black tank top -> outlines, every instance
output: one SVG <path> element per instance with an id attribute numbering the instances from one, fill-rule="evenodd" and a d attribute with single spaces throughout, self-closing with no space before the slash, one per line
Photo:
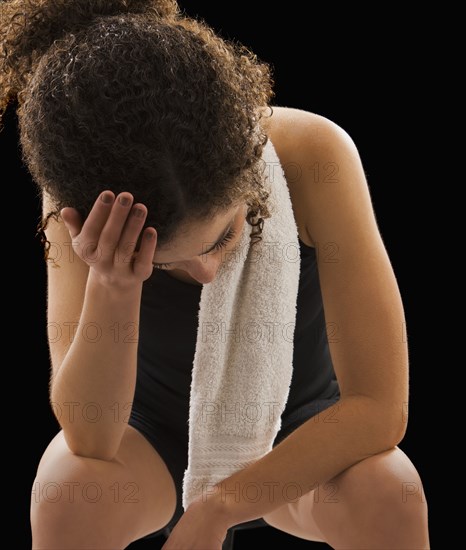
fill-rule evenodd
<path id="1" fill-rule="evenodd" d="M 199 306 L 202 287 L 180 281 L 171 276 L 165 271 L 156 269 L 143 286 L 140 318 L 137 375 L 137 381 L 133 407 L 133 411 L 144 415 L 146 421 L 170 431 L 171 435 L 186 439 L 188 432 L 189 404 L 192 365 L 195 351 Z M 329 351 L 315 249 L 306 245 L 299 239 L 301 255 L 301 267 L 297 303 L 297 314 L 294 338 L 293 373 L 289 395 L 282 420 L 302 406 L 316 399 L 328 397 L 338 388 Z"/>

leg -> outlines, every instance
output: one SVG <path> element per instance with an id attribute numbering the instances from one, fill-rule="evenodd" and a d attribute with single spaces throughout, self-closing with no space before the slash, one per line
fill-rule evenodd
<path id="1" fill-rule="evenodd" d="M 276 528 L 304 539 L 324 542 L 337 549 L 364 549 L 419 550 L 429 548 L 427 514 L 427 506 L 419 474 L 405 453 L 398 448 L 390 450 L 368 458 L 347 469 L 326 484 L 311 492 L 304 495 L 295 502 L 287 504 L 264 516 L 265 521 Z"/>
<path id="2" fill-rule="evenodd" d="M 133 427 L 127 426 L 118 454 L 114 460 L 106 461 L 82 457 L 72 454 L 64 439 L 63 432 L 59 432 L 47 448 L 41 460 L 33 487 L 31 505 L 31 522 L 33 537 L 33 549 L 74 549 L 112 550 L 123 549 L 133 541 L 164 527 L 170 520 L 176 506 L 176 494 L 174 482 L 163 460 L 144 437 Z"/>

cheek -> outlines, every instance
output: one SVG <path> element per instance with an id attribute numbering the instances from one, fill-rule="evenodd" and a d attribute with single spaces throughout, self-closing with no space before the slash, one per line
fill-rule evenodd
<path id="1" fill-rule="evenodd" d="M 247 224 L 247 220 L 246 219 L 248 211 L 248 209 L 247 205 L 245 205 L 239 217 L 239 227 L 238 231 L 240 232 L 242 231 L 245 224 Z"/>

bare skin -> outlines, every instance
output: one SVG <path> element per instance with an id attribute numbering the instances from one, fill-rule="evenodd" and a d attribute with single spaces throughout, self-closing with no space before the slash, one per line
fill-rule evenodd
<path id="1" fill-rule="evenodd" d="M 180 238 L 174 240 L 170 245 L 163 248 L 158 247 L 155 253 L 154 264 L 164 264 L 163 268 L 172 276 L 190 284 L 199 285 L 206 284 L 214 280 L 218 269 L 227 252 L 233 248 L 239 239 L 244 226 L 247 213 L 247 205 L 243 203 L 230 209 L 216 217 L 206 225 L 202 224 L 189 224 Z M 202 254 L 203 251 L 212 245 L 225 233 L 225 229 L 229 229 L 234 232 L 232 238 L 228 240 L 226 245 L 217 252 L 211 252 L 207 254 Z"/>
<path id="2" fill-rule="evenodd" d="M 69 414 L 59 417 L 62 428 L 46 450 L 39 466 L 35 486 L 43 488 L 52 483 L 58 483 L 62 489 L 74 484 L 76 490 L 73 502 L 67 502 L 67 492 L 58 502 L 42 491 L 32 499 L 31 516 L 34 549 L 121 549 L 141 537 L 162 528 L 172 516 L 176 501 L 175 487 L 165 464 L 157 452 L 140 433 L 123 421 L 115 422 L 111 413 L 96 423 L 88 422 L 81 413 L 70 421 Z M 427 508 L 419 475 L 407 456 L 394 445 L 378 443 L 381 449 L 361 459 L 346 459 L 351 463 L 327 478 L 328 482 L 338 487 L 337 498 L 329 501 L 327 492 L 310 491 L 294 502 L 283 503 L 263 513 L 263 517 L 271 526 L 308 540 L 324 541 L 336 548 L 390 548 L 397 549 L 428 548 Z M 142 283 L 152 274 L 152 263 L 170 263 L 169 274 L 192 284 L 206 284 L 214 278 L 225 251 L 234 247 L 243 227 L 245 212 L 244 205 L 237 205 L 208 224 L 187 226 L 181 239 L 164 249 L 157 248 L 155 239 L 149 239 L 134 264 L 123 265 L 109 255 L 100 262 L 90 261 L 81 248 L 75 246 L 72 259 L 59 270 L 49 269 L 49 321 L 62 322 L 79 318 L 80 325 L 97 320 L 103 326 L 112 318 L 129 321 L 138 318 Z M 136 370 L 136 347 L 127 344 L 116 349 L 113 340 L 102 338 L 98 348 L 86 346 L 85 339 L 76 337 L 72 344 L 62 339 L 50 345 L 53 369 L 52 400 L 58 404 L 69 401 L 106 403 L 107 395 L 123 406 L 131 401 Z M 51 222 L 47 235 L 49 240 L 64 246 L 73 242 L 99 242 L 104 250 L 137 240 L 145 218 L 130 217 L 131 204 L 123 208 L 117 201 L 109 205 L 96 202 L 97 207 L 83 225 L 71 208 L 61 212 L 67 224 Z M 277 109 L 269 124 L 268 132 L 284 167 L 297 161 L 289 138 L 285 139 L 287 124 L 296 125 L 295 114 L 286 109 Z M 304 185 L 287 178 L 300 239 L 307 245 L 315 245 L 312 234 L 318 234 L 318 229 L 309 222 L 305 206 L 309 199 Z M 226 248 L 202 257 L 196 256 L 207 243 L 214 243 L 232 219 L 236 234 Z M 94 496 L 81 490 L 89 483 L 97 483 L 103 493 L 96 502 L 88 502 Z M 317 469 L 327 464 L 330 472 L 333 456 L 320 456 L 315 461 Z M 77 364 L 88 373 L 73 379 L 73 367 Z M 113 361 L 100 360 L 98 371 L 93 365 L 94 357 L 107 358 L 113 353 Z M 137 488 L 137 495 L 128 502 L 128 488 Z M 401 498 L 403 483 L 411 485 L 405 499 Z M 345 380 L 346 372 L 338 365 L 337 375 Z M 216 521 L 217 509 L 212 508 L 212 522 Z M 268 463 L 263 461 L 264 472 L 268 474 Z M 121 193 L 127 198 L 134 200 L 130 193 Z M 49 207 L 44 196 L 44 213 Z M 121 317 L 121 303 L 126 309 Z M 156 233 L 152 227 L 145 232 Z"/>

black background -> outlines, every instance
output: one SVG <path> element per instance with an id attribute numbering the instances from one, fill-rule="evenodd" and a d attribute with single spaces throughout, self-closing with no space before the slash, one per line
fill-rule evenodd
<path id="1" fill-rule="evenodd" d="M 424 115 L 418 104 L 424 77 L 421 67 L 422 37 L 412 32 L 412 23 L 396 13 L 385 13 L 383 26 L 375 14 L 366 14 L 365 23 L 355 24 L 356 16 L 339 12 L 321 15 L 303 7 L 275 10 L 266 2 L 253 2 L 258 15 L 249 14 L 250 3 L 242 0 L 233 3 L 179 2 L 190 15 L 199 15 L 225 37 L 240 41 L 273 66 L 276 92 L 275 104 L 304 109 L 326 116 L 341 126 L 351 135 L 359 150 L 368 180 L 379 227 L 393 265 L 403 299 L 407 321 L 411 366 L 410 416 L 407 435 L 400 446 L 411 458 L 421 475 L 429 504 L 432 545 L 436 535 L 433 523 L 436 507 L 432 494 L 434 490 L 429 464 L 430 448 L 425 429 L 435 420 L 431 394 L 427 391 L 429 372 L 425 367 L 429 345 L 426 329 L 429 319 L 417 317 L 416 312 L 422 310 L 426 297 L 418 281 L 426 281 L 426 252 L 429 241 L 429 216 L 423 205 L 419 168 L 424 162 L 422 151 L 412 145 L 420 138 L 419 121 Z M 16 362 L 8 370 L 13 376 L 10 386 L 18 406 L 10 410 L 8 423 L 14 444 L 11 461 L 20 466 L 14 478 L 14 530 L 17 548 L 30 548 L 29 507 L 29 492 L 41 454 L 58 429 L 48 403 L 49 357 L 46 336 L 46 273 L 42 249 L 34 232 L 41 213 L 40 197 L 21 163 L 14 111 L 10 108 L 0 140 L 4 199 L 11 209 L 13 224 L 4 231 L 3 248 L 8 292 L 18 297 L 19 308 L 3 309 L 10 325 L 16 328 L 4 343 L 15 351 Z M 273 541 L 281 548 L 329 548 L 325 545 L 293 538 L 270 527 L 237 534 L 235 548 L 251 548 Z M 130 549 L 160 548 L 163 540 L 134 542 Z M 407 193 L 414 186 L 419 188 L 420 194 Z"/>

